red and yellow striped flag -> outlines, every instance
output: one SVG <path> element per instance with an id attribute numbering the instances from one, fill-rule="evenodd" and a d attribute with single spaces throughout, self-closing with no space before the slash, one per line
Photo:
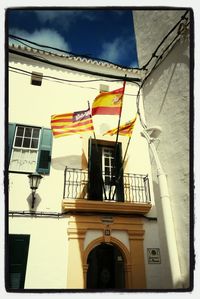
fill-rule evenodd
<path id="1" fill-rule="evenodd" d="M 98 95 L 95 99 L 92 106 L 92 115 L 118 115 L 121 113 L 122 105 L 122 100 L 124 92 L 124 87 L 121 88 L 110 92 L 103 92 Z"/>
<path id="2" fill-rule="evenodd" d="M 73 113 L 69 113 L 57 115 L 52 115 L 51 118 L 51 127 L 53 134 L 54 137 L 58 137 L 67 136 L 75 134 L 80 134 L 90 131 L 94 131 L 94 130 L 90 109 L 88 108 L 87 110 L 75 112 Z"/>
<path id="3" fill-rule="evenodd" d="M 124 124 L 119 127 L 119 132 L 118 134 L 121 135 L 131 137 L 132 133 L 137 117 L 137 115 L 134 119 Z M 118 129 L 118 128 L 114 128 L 114 129 L 109 130 L 102 135 L 104 135 L 108 134 L 112 136 L 117 133 Z"/>

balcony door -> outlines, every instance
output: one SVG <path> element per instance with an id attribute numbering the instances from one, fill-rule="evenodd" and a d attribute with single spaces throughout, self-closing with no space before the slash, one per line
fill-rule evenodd
<path id="1" fill-rule="evenodd" d="M 106 200 L 106 199 L 113 200 L 117 201 L 116 200 L 115 181 L 116 176 L 115 171 L 115 156 L 114 158 L 115 153 L 115 149 L 114 147 L 110 147 L 102 146 L 102 175 L 104 186 L 103 199 Z"/>
<path id="2" fill-rule="evenodd" d="M 89 139 L 89 151 L 88 155 L 89 161 L 89 190 L 88 199 L 95 200 L 101 200 L 124 201 L 123 182 L 123 169 L 122 164 L 121 143 L 118 143 L 115 148 L 115 142 L 108 142 L 108 141 Z"/>

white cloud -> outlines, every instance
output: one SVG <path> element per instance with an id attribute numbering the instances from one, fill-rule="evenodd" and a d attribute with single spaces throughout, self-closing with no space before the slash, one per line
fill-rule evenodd
<path id="1" fill-rule="evenodd" d="M 125 45 L 123 44 L 123 40 L 119 38 L 117 38 L 112 42 L 106 42 L 102 44 L 102 51 L 100 55 L 101 58 L 108 60 L 113 62 L 119 60 L 120 57 L 125 54 Z"/>
<path id="2" fill-rule="evenodd" d="M 134 67 L 137 65 L 134 55 L 132 51 L 132 44 L 131 40 L 127 39 L 128 40 L 121 38 L 117 38 L 110 42 L 104 42 L 102 45 L 102 51 L 99 57 L 102 59 L 104 59 L 114 63 L 118 61 L 123 61 L 125 56 L 130 56 L 130 54 L 131 52 L 133 56 L 132 58 L 133 62 L 132 62 L 131 66 Z"/>
<path id="3" fill-rule="evenodd" d="M 69 45 L 64 39 L 57 31 L 49 29 L 45 29 L 37 30 L 32 33 L 30 33 L 24 30 L 16 29 L 18 28 L 12 28 L 9 33 L 13 35 L 15 35 L 39 44 L 45 45 L 53 47 L 67 51 L 70 51 L 70 49 Z M 15 41 L 11 39 L 12 42 L 16 44 L 16 41 Z"/>

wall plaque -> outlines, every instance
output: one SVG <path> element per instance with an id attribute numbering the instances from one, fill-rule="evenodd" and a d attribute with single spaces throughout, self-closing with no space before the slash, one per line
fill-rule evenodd
<path id="1" fill-rule="evenodd" d="M 159 248 L 147 248 L 147 252 L 148 262 L 150 264 L 159 264 L 161 263 L 160 250 Z"/>

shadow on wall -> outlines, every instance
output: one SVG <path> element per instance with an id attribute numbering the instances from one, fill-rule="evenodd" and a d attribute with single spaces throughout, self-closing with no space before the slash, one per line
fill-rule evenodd
<path id="1" fill-rule="evenodd" d="M 107 125 L 109 124 L 103 123 L 100 125 L 100 134 L 104 134 L 106 132 L 111 129 L 111 126 Z"/>
<path id="2" fill-rule="evenodd" d="M 62 170 L 64 171 L 66 166 L 70 168 L 84 169 L 87 168 L 87 160 L 83 151 L 82 150 L 82 155 L 70 155 L 62 156 L 57 158 L 53 158 L 51 161 L 52 168 L 56 170 Z"/>
<path id="3" fill-rule="evenodd" d="M 188 49 L 188 41 L 181 41 L 183 42 L 178 42 L 173 48 L 171 52 L 168 55 L 159 65 L 153 72 L 149 79 L 146 81 L 144 91 L 144 96 L 148 96 L 148 95 L 152 90 L 154 88 L 155 84 L 157 84 L 160 78 L 167 69 L 168 71 L 173 64 L 175 66 L 174 67 L 171 74 L 169 79 L 168 80 L 168 85 L 166 89 L 166 91 L 167 91 L 169 90 L 169 86 L 172 81 L 172 79 L 174 75 L 175 68 L 179 65 L 186 65 L 188 69 L 190 68 L 188 55 L 186 53 Z M 168 92 L 165 92 L 164 98 L 165 97 L 166 99 L 167 93 Z M 163 99 L 161 101 L 163 104 Z"/>
<path id="4" fill-rule="evenodd" d="M 29 206 L 29 210 L 33 212 L 34 211 L 36 211 L 41 201 L 41 196 L 40 198 L 39 194 L 36 193 L 34 196 L 35 198 L 34 202 L 34 206 L 32 209 L 32 205 L 33 199 L 32 193 L 27 197 L 26 201 L 27 200 Z"/>

